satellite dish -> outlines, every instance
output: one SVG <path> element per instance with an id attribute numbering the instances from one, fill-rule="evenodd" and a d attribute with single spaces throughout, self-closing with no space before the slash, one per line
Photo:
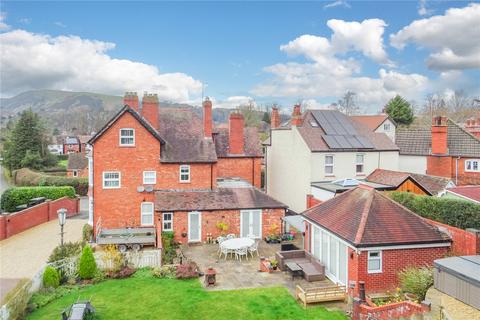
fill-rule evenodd
<path id="1" fill-rule="evenodd" d="M 152 192 L 154 188 L 152 187 L 154 186 L 149 185 L 145 187 L 145 191 L 150 193 L 151 192 Z"/>
<path id="2" fill-rule="evenodd" d="M 137 192 L 139 192 L 139 193 L 144 191 L 145 190 L 144 186 L 138 186 L 137 188 Z"/>

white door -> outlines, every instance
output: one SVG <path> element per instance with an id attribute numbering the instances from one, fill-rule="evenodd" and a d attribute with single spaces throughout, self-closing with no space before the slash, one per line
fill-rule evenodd
<path id="1" fill-rule="evenodd" d="M 242 210 L 240 213 L 241 217 L 241 221 L 240 230 L 241 237 L 247 237 L 262 238 L 262 210 Z"/>
<path id="2" fill-rule="evenodd" d="M 193 211 L 188 213 L 188 241 L 191 242 L 200 242 L 201 240 L 201 213 L 197 211 Z"/>

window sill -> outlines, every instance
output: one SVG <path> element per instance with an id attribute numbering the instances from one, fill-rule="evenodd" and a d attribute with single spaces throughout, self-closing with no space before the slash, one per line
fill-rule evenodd
<path id="1" fill-rule="evenodd" d="M 333 174 L 326 174 L 323 176 L 328 177 L 335 177 L 335 175 Z"/>
<path id="2" fill-rule="evenodd" d="M 380 270 L 376 271 L 367 271 L 368 274 L 378 274 L 383 272 Z"/>
<path id="3" fill-rule="evenodd" d="M 124 148 L 133 148 L 136 146 L 134 145 L 119 145 L 119 147 Z"/>
<path id="4" fill-rule="evenodd" d="M 356 176 L 363 176 L 363 177 L 367 175 L 364 173 L 356 173 Z"/>
<path id="5" fill-rule="evenodd" d="M 179 181 L 179 183 L 187 184 L 192 182 L 189 181 Z"/>

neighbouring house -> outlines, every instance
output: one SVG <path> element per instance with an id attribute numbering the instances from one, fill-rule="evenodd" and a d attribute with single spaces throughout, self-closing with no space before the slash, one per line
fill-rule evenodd
<path id="1" fill-rule="evenodd" d="M 355 188 L 362 184 L 370 187 L 380 191 L 390 190 L 394 190 L 394 187 L 390 185 L 372 182 L 363 179 L 359 180 L 355 179 L 341 179 L 329 182 L 313 182 L 311 185 L 311 194 L 307 196 L 307 209 L 317 204 L 321 203 L 330 199 L 344 192 Z"/>
<path id="2" fill-rule="evenodd" d="M 88 177 L 88 158 L 87 158 L 85 153 L 81 152 L 79 153 L 72 153 L 68 154 L 67 175 L 67 176 L 72 177 Z"/>
<path id="3" fill-rule="evenodd" d="M 470 133 L 478 138 L 480 138 L 480 115 L 477 119 L 473 118 L 466 120 L 464 127 L 466 131 L 470 132 Z"/>
<path id="4" fill-rule="evenodd" d="M 81 152 L 81 146 L 79 140 L 76 136 L 69 136 L 65 137 L 63 145 L 63 154 L 65 154 L 76 153 Z"/>
<path id="5" fill-rule="evenodd" d="M 312 193 L 312 182 L 329 182 L 345 178 L 362 179 L 378 168 L 398 170 L 398 148 L 388 137 L 385 133 L 373 132 L 370 128 L 338 111 L 334 110 L 308 110 L 302 114 L 298 104 L 294 109 L 290 123 L 281 126 L 277 108 L 272 108 L 272 127 L 270 137 L 264 144 L 265 148 L 266 176 L 266 190 L 268 194 L 286 204 L 294 211 L 300 212 L 306 209 L 306 196 Z"/>
<path id="6" fill-rule="evenodd" d="M 431 128 L 406 128 L 398 129 L 396 135 L 396 143 L 400 149 L 399 170 L 401 171 L 425 174 L 450 178 L 457 185 L 480 184 L 480 140 L 450 120 L 445 117 L 438 116 L 433 118 L 432 124 Z"/>
<path id="7" fill-rule="evenodd" d="M 464 186 L 454 187 L 446 189 L 444 193 L 443 192 L 442 197 L 455 199 L 459 200 L 463 200 L 470 201 L 475 203 L 480 204 L 480 185 L 472 185 L 468 186 Z"/>
<path id="8" fill-rule="evenodd" d="M 410 192 L 421 195 L 438 196 L 444 192 L 448 188 L 455 187 L 455 185 L 450 178 L 414 173 L 395 171 L 381 169 L 377 169 L 366 178 L 366 181 L 379 184 L 388 185 L 393 188 L 384 190 Z"/>
<path id="9" fill-rule="evenodd" d="M 305 220 L 305 248 L 325 265 L 326 274 L 333 282 L 345 285 L 354 284 L 364 280 L 366 293 L 383 292 L 394 289 L 398 286 L 398 272 L 409 266 L 416 266 L 433 265 L 433 261 L 446 255 L 451 245 L 451 239 L 437 228 L 427 222 L 422 218 L 371 187 L 362 185 L 358 187 L 347 191 L 332 199 L 311 208 L 302 213 Z"/>
<path id="10" fill-rule="evenodd" d="M 217 226 L 217 222 L 224 222 L 228 227 L 228 232 L 262 238 L 268 230 L 281 226 L 281 219 L 285 213 L 286 206 L 260 191 L 262 153 L 257 131 L 251 128 L 245 128 L 243 116 L 236 112 L 230 113 L 228 128 L 214 128 L 212 120 L 212 102 L 207 98 L 203 103 L 203 119 L 190 109 L 160 107 L 157 95 L 145 94 L 140 107 L 136 93 L 127 93 L 124 98 L 124 106 L 89 142 L 89 176 L 90 212 L 89 221 L 95 228 L 108 229 L 131 227 L 154 227 L 157 233 L 157 246 L 161 246 L 158 236 L 162 231 L 173 231 L 177 240 L 183 243 L 204 242 L 223 233 Z"/>
<path id="11" fill-rule="evenodd" d="M 386 114 L 380 114 L 378 115 L 355 115 L 351 116 L 352 119 L 359 122 L 368 127 L 373 131 L 379 133 L 384 133 L 393 141 L 395 141 L 396 123 Z"/>
<path id="12" fill-rule="evenodd" d="M 87 149 L 87 147 L 88 141 L 93 137 L 90 135 L 78 135 L 77 137 L 80 144 L 80 152 L 86 153 Z"/>

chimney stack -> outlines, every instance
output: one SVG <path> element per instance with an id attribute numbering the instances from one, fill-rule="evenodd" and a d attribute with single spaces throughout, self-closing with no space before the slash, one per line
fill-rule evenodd
<path id="1" fill-rule="evenodd" d="M 124 105 L 128 105 L 131 108 L 138 112 L 139 112 L 139 102 L 138 97 L 136 92 L 126 92 L 124 96 L 123 103 Z"/>
<path id="2" fill-rule="evenodd" d="M 274 129 L 280 127 L 280 117 L 278 108 L 275 105 L 273 108 L 272 106 L 271 121 L 271 128 Z"/>
<path id="3" fill-rule="evenodd" d="M 291 119 L 291 125 L 293 126 L 297 126 L 301 125 L 302 120 L 301 117 L 301 108 L 300 104 L 296 104 L 293 109 L 293 111 Z"/>
<path id="4" fill-rule="evenodd" d="M 243 115 L 239 112 L 232 112 L 229 117 L 229 154 L 244 154 L 244 119 Z"/>
<path id="5" fill-rule="evenodd" d="M 203 125 L 204 137 L 207 138 L 212 138 L 212 103 L 209 98 L 210 97 L 206 97 L 204 102 L 203 103 Z"/>
<path id="6" fill-rule="evenodd" d="M 443 116 L 437 116 L 432 118 L 431 137 L 431 153 L 438 155 L 443 155 L 448 153 L 448 133 L 447 118 Z"/>
<path id="7" fill-rule="evenodd" d="M 158 130 L 159 128 L 159 103 L 157 94 L 149 94 L 145 92 L 145 93 L 142 99 L 142 115 L 152 126 L 154 128 Z"/>

